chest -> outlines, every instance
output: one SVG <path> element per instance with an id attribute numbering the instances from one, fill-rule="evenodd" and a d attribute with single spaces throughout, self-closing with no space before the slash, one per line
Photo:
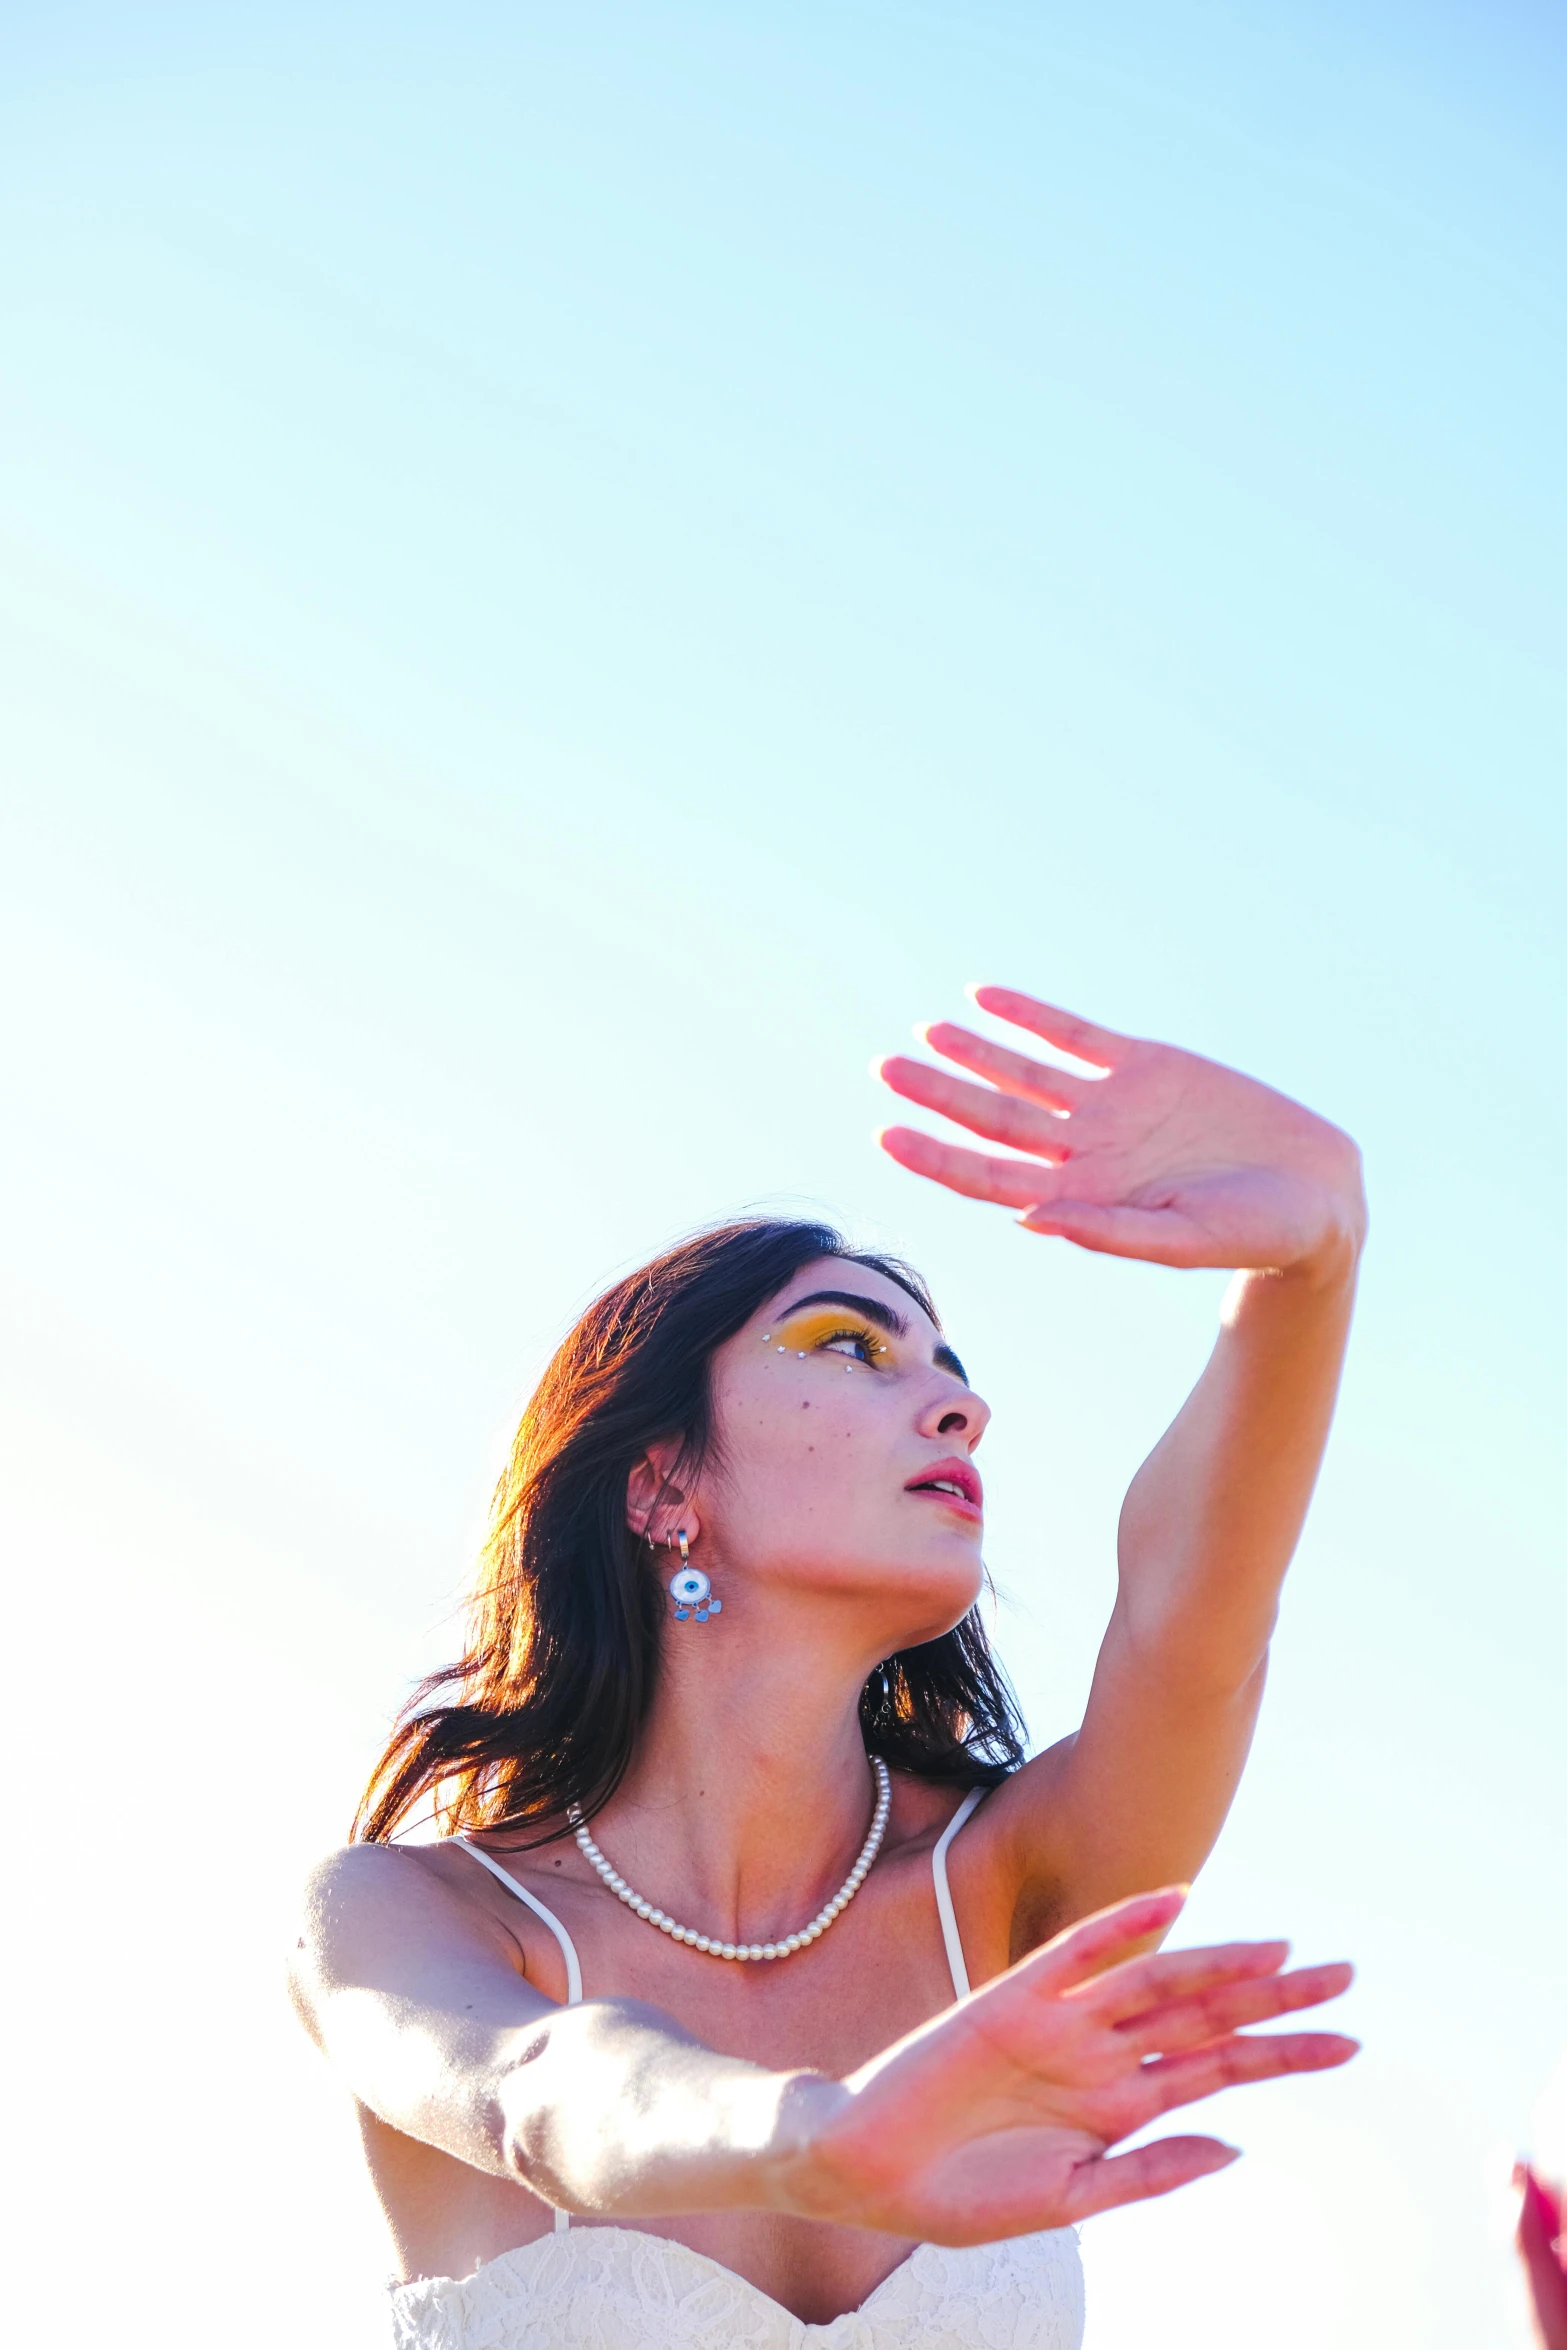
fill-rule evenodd
<path id="1" fill-rule="evenodd" d="M 633 1998 L 656 2006 L 714 2049 L 774 2069 L 810 2068 L 841 2076 L 948 2007 L 956 1994 L 927 1855 L 910 1855 L 879 1869 L 827 1933 L 807 1949 L 777 1961 L 735 1962 L 694 1951 L 641 1920 L 596 1882 L 562 1872 L 553 1883 L 529 1881 L 568 1932 L 578 1957 L 584 1998 Z M 517 1946 L 523 1973 L 546 1996 L 565 1999 L 564 1959 L 548 1926 L 497 1887 L 493 1907 Z M 994 1971 L 964 1947 L 974 1981 Z"/>

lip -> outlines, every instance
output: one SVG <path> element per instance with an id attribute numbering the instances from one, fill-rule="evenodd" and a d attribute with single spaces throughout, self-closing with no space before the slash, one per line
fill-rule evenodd
<path id="1" fill-rule="evenodd" d="M 906 1483 L 904 1490 L 913 1494 L 925 1490 L 937 1479 L 949 1481 L 959 1489 L 957 1493 L 935 1492 L 931 1498 L 965 1517 L 977 1520 L 983 1516 L 983 1487 L 979 1474 L 971 1461 L 953 1456 L 932 1464 Z"/>

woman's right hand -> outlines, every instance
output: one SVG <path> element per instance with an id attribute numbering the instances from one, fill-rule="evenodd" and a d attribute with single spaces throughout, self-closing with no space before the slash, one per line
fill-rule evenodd
<path id="1" fill-rule="evenodd" d="M 1239 2028 L 1320 2004 L 1348 1987 L 1353 1969 L 1337 1963 L 1283 1973 L 1288 1945 L 1276 1942 L 1135 1955 L 1174 1924 L 1186 1897 L 1177 1889 L 1127 1899 L 1079 1923 L 840 2083 L 802 2079 L 784 2103 L 775 2202 L 798 2214 L 956 2246 L 1065 2225 L 1107 2208 L 1158 2195 L 1228 2165 L 1238 2150 L 1207 2136 L 1168 2137 L 1118 2156 L 1109 2150 L 1164 2112 L 1240 2084 L 1341 2065 L 1357 2052 L 1358 2042 L 1329 2032 L 1243 2036 Z"/>
<path id="2" fill-rule="evenodd" d="M 1540 2350 L 1567 2350 L 1567 2196 L 1540 2178 L 1529 2165 L 1520 2164 L 1514 2172 L 1514 2184 L 1523 2191 L 1516 2243 L 1525 2271 Z"/>

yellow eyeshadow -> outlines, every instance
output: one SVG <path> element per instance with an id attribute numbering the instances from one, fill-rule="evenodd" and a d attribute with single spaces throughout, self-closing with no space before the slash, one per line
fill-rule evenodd
<path id="1" fill-rule="evenodd" d="M 763 1340 L 782 1351 L 795 1353 L 808 1352 L 837 1337 L 853 1337 L 861 1339 L 874 1359 L 889 1353 L 886 1338 L 862 1317 L 846 1309 L 819 1306 L 788 1316 L 776 1324 Z"/>

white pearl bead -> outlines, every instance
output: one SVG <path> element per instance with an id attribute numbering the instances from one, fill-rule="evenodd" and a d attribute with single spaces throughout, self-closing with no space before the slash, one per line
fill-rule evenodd
<path id="1" fill-rule="evenodd" d="M 882 1757 L 872 1757 L 872 1766 L 877 1789 L 871 1831 L 841 1889 L 804 1930 L 767 1944 L 739 1945 L 724 1943 L 685 1927 L 638 1895 L 605 1859 L 574 1806 L 567 1809 L 577 1845 L 602 1879 L 637 1916 L 684 1945 L 730 1960 L 743 1962 L 772 1961 L 811 1945 L 831 1926 L 856 1895 L 876 1859 L 890 1812 L 891 1785 L 889 1771 Z"/>

